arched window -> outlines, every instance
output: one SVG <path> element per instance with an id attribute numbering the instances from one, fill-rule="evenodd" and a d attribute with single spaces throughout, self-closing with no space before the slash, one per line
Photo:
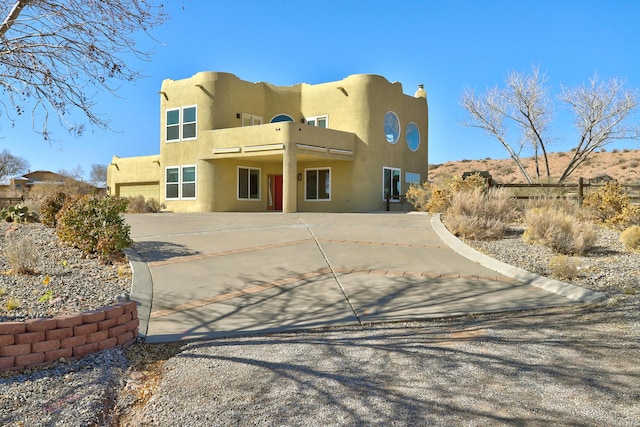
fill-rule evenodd
<path id="1" fill-rule="evenodd" d="M 277 115 L 271 119 L 270 123 L 285 122 L 292 122 L 294 121 L 292 117 L 288 115 L 284 114 L 281 114 Z"/>

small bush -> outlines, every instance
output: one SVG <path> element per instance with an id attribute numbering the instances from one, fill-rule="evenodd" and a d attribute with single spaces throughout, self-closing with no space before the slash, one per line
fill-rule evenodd
<path id="1" fill-rule="evenodd" d="M 146 200 L 141 194 L 137 196 L 132 196 L 127 198 L 128 202 L 127 213 L 156 213 L 161 211 L 165 206 L 154 199 L 150 199 Z"/>
<path id="2" fill-rule="evenodd" d="M 40 214 L 41 220 L 44 225 L 48 227 L 55 228 L 57 224 L 56 216 L 60 211 L 64 205 L 65 202 L 68 198 L 67 194 L 63 192 L 58 193 L 53 195 L 48 196 L 42 203 L 40 209 Z"/>
<path id="3" fill-rule="evenodd" d="M 431 189 L 429 183 L 426 182 L 421 185 L 411 184 L 405 195 L 408 202 L 412 204 L 415 209 L 423 212 L 427 210 L 426 208 L 431 195 Z"/>
<path id="4" fill-rule="evenodd" d="M 625 246 L 629 250 L 640 250 L 640 226 L 635 225 L 628 228 L 621 233 L 620 240 Z"/>
<path id="5" fill-rule="evenodd" d="M 574 216 L 568 214 L 561 210 L 554 208 L 534 208 L 525 212 L 525 223 L 526 229 L 522 237 L 526 243 L 533 244 L 538 243 L 548 247 L 560 254 L 586 254 L 593 248 L 596 238 L 595 229 L 593 223 L 581 221 Z"/>
<path id="6" fill-rule="evenodd" d="M 452 198 L 451 203 L 446 213 L 446 223 L 449 230 L 455 235 L 475 240 L 493 240 L 503 238 L 510 222 L 516 218 L 517 214 L 515 199 L 511 198 L 505 189 L 492 189 L 485 193 L 480 188 L 470 193 L 466 192 L 456 193 Z"/>
<path id="7" fill-rule="evenodd" d="M 549 262 L 549 269 L 553 277 L 563 280 L 571 280 L 578 275 L 578 266 L 576 261 L 572 259 L 565 255 L 558 255 L 552 257 Z"/>
<path id="8" fill-rule="evenodd" d="M 639 215 L 637 207 L 632 206 L 630 202 L 630 196 L 624 191 L 619 183 L 615 182 L 609 182 L 595 191 L 586 195 L 582 205 L 586 212 L 595 220 L 617 228 L 624 228 L 634 223 L 634 218 Z"/>
<path id="9" fill-rule="evenodd" d="M 120 255 L 122 250 L 132 244 L 129 233 L 130 228 L 124 221 L 122 215 L 126 210 L 128 200 L 120 198 L 106 196 L 86 195 L 73 198 L 67 201 L 57 217 L 58 224 L 57 233 L 60 239 L 64 242 L 80 249 L 86 254 L 95 254 L 107 262 Z"/>
<path id="10" fill-rule="evenodd" d="M 17 309 L 20 308 L 20 301 L 14 298 L 11 298 L 6 302 L 5 307 L 7 311 L 12 311 Z"/>
<path id="11" fill-rule="evenodd" d="M 17 274 L 35 274 L 38 257 L 38 251 L 36 246 L 31 239 L 24 237 L 9 237 L 6 242 L 4 254 L 9 267 Z"/>

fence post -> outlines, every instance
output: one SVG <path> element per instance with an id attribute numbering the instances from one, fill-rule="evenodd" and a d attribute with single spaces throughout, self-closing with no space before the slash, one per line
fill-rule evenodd
<path id="1" fill-rule="evenodd" d="M 584 180 L 581 176 L 578 180 L 578 196 L 579 206 L 582 206 L 584 195 Z"/>

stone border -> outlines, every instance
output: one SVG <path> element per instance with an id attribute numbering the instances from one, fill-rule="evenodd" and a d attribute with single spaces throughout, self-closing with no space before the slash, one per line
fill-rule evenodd
<path id="1" fill-rule="evenodd" d="M 47 365 L 62 358 L 69 359 L 80 358 L 89 354 L 134 342 L 138 335 L 139 320 L 136 301 L 126 301 L 92 311 L 71 315 L 62 315 L 51 318 L 41 318 L 31 319 L 21 322 L 0 322 L 0 371 L 17 370 Z"/>

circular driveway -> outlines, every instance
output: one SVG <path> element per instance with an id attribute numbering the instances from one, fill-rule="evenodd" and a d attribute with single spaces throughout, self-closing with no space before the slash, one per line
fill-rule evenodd
<path id="1" fill-rule="evenodd" d="M 391 213 L 296 213 L 163 213 L 146 215 L 127 215 L 133 241 L 134 287 L 131 298 L 141 302 L 141 333 L 148 342 L 161 342 L 308 329 L 335 325 L 355 326 L 373 323 L 404 321 L 564 305 L 599 297 L 588 291 L 539 277 L 495 262 L 471 250 L 445 231 L 437 217 L 421 214 Z"/>

